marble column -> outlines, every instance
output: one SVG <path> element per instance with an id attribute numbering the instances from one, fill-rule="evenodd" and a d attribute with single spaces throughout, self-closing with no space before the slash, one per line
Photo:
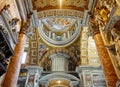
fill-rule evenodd
<path id="1" fill-rule="evenodd" d="M 107 87 L 116 87 L 116 82 L 118 79 L 118 77 L 117 76 L 113 65 L 107 50 L 108 49 L 104 48 L 104 44 L 105 45 L 103 41 L 103 40 L 99 31 L 99 28 L 97 27 L 93 27 L 97 29 L 93 29 L 93 37 L 95 41 L 95 42 L 98 52 L 99 57 L 102 65 L 101 65 L 103 69 L 106 81 Z"/>
<path id="2" fill-rule="evenodd" d="M 16 87 L 19 74 L 21 65 L 22 57 L 24 50 L 24 46 L 26 39 L 26 34 L 25 36 L 26 32 L 26 31 L 28 27 L 28 26 L 30 23 L 29 22 L 31 21 L 29 21 L 25 23 L 22 28 L 18 38 L 18 42 L 15 47 L 14 50 L 14 54 L 10 61 L 8 69 L 5 76 L 4 80 L 2 84 L 2 87 Z"/>

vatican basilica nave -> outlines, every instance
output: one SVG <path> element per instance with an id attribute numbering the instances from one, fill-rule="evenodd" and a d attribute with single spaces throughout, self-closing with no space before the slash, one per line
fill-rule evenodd
<path id="1" fill-rule="evenodd" d="M 120 26 L 119 28 L 120 22 L 120 0 L 0 0 L 0 77 L 0 87 L 119 87 L 120 85 Z"/>

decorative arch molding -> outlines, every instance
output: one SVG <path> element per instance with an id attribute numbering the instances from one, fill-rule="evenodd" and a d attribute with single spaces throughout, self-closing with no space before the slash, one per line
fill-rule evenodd
<path id="1" fill-rule="evenodd" d="M 74 54 L 75 53 L 73 53 L 70 51 L 66 49 L 60 48 L 62 49 L 56 49 L 48 51 L 45 55 L 41 60 L 41 64 L 42 62 L 41 66 L 43 64 L 45 63 L 43 62 L 48 63 L 50 59 L 49 56 L 50 55 L 54 54 L 55 53 L 59 53 L 57 52 L 68 54 L 70 57 L 71 59 L 72 57 L 76 64 L 78 60 L 77 59 Z"/>
<path id="2" fill-rule="evenodd" d="M 63 53 L 68 54 L 72 59 L 74 57 L 74 53 L 73 53 L 66 49 L 53 49 L 55 50 L 51 50 L 46 54 L 48 58 L 49 56 L 49 55 L 60 52 Z"/>
<path id="3" fill-rule="evenodd" d="M 43 83 L 43 84 L 49 84 L 50 85 L 50 87 L 53 87 L 53 86 L 51 86 L 51 85 L 57 85 L 59 80 L 61 82 L 61 84 L 59 84 L 58 86 L 62 85 L 62 87 L 66 86 L 65 87 L 69 85 L 78 85 L 80 83 L 80 78 L 73 75 L 71 74 L 68 74 L 68 73 L 62 73 L 62 72 L 60 73 L 60 72 L 57 72 L 58 73 L 54 72 L 54 73 L 48 74 L 47 75 L 40 78 L 39 81 L 40 83 Z M 64 85 L 63 83 L 65 83 Z M 56 82 L 57 82 L 57 83 Z M 63 85 L 62 84 L 63 84 Z M 56 87 L 56 86 L 55 87 Z M 70 86 L 69 87 L 70 87 Z"/>
<path id="4" fill-rule="evenodd" d="M 53 9 L 51 10 L 46 10 L 38 12 L 38 18 L 42 18 L 56 16 L 69 17 L 74 18 L 83 18 L 84 16 L 84 11 L 80 11 L 69 9 Z"/>
<path id="5" fill-rule="evenodd" d="M 50 80 L 55 78 L 63 78 L 70 79 L 68 80 L 72 79 L 76 81 L 80 81 L 78 78 L 70 74 L 62 73 L 51 73 L 53 74 L 49 74 L 41 78 L 40 77 L 40 81 Z M 53 77 L 54 77 L 54 78 L 53 78 Z"/>

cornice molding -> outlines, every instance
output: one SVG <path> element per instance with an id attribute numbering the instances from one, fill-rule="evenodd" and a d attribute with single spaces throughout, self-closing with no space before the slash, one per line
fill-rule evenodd
<path id="1" fill-rule="evenodd" d="M 83 18 L 84 14 L 84 12 L 82 11 L 73 10 L 67 9 L 54 9 L 50 10 L 47 10 L 38 12 L 38 18 L 43 18 L 48 17 L 57 16 L 70 17 L 80 19 L 78 18 Z"/>

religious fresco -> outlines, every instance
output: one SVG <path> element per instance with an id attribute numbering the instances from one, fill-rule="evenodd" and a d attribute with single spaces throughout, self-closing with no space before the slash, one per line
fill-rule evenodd
<path id="1" fill-rule="evenodd" d="M 71 42 L 71 43 L 76 40 L 79 36 L 81 26 L 81 22 L 80 22 L 81 20 L 76 19 L 72 18 L 56 17 L 57 18 L 53 17 L 47 17 L 49 18 L 45 18 L 38 21 L 41 21 L 39 22 L 42 27 L 39 29 L 39 33 L 42 38 L 50 44 L 56 46 L 68 45 L 67 44 L 67 43 Z"/>
<path id="2" fill-rule="evenodd" d="M 73 22 L 74 24 L 76 20 L 71 18 L 65 18 L 57 17 L 59 18 L 53 17 L 52 18 L 48 18 L 41 20 L 44 22 L 54 31 L 58 30 L 56 31 L 62 31 L 63 30 L 64 31 L 70 27 L 71 24 L 72 26 Z"/>

